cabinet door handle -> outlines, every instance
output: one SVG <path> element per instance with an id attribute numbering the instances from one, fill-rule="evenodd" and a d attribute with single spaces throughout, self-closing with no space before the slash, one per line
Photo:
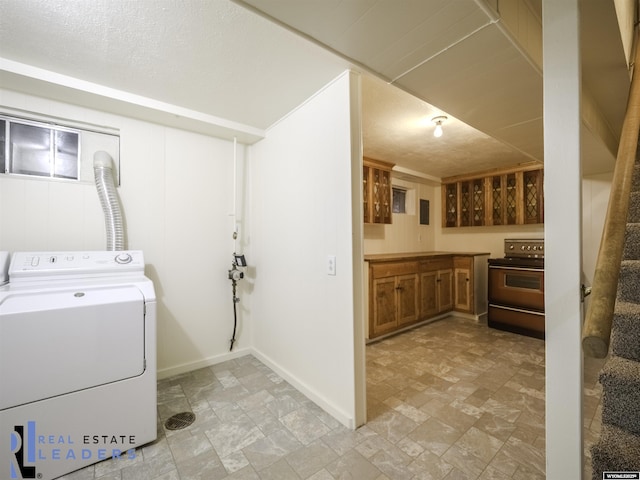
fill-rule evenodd
<path id="1" fill-rule="evenodd" d="M 399 291 L 401 291 L 404 289 L 400 286 L 397 286 L 395 289 Z"/>

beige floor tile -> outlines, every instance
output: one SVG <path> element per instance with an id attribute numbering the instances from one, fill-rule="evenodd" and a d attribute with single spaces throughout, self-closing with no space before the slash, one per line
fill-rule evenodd
<path id="1" fill-rule="evenodd" d="M 236 480 L 300 479 L 331 480 L 342 478 L 381 480 L 542 480 L 545 468 L 545 403 L 544 341 L 495 330 L 467 319 L 449 317 L 366 346 L 368 424 L 354 431 L 345 428 L 255 358 L 247 356 L 158 382 L 159 440 L 138 450 L 134 460 L 117 462 L 109 460 L 65 476 L 64 480 L 131 480 L 142 478 L 157 480 L 223 479 Z M 601 426 L 601 388 L 596 379 L 603 362 L 585 358 L 585 472 L 589 472 L 589 446 L 597 440 Z M 184 410 L 196 413 L 196 422 L 182 431 L 165 431 L 161 421 L 173 414 Z"/>

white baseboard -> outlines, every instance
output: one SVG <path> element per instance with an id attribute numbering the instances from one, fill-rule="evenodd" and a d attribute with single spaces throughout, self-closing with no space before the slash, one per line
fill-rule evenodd
<path id="1" fill-rule="evenodd" d="M 231 352 L 213 356 L 200 360 L 181 364 L 176 366 L 158 370 L 157 375 L 159 380 L 167 378 L 217 364 L 247 355 L 252 355 L 263 363 L 289 383 L 300 392 L 346 427 L 355 431 L 355 418 L 334 405 L 322 395 L 307 385 L 261 352 L 251 348 L 244 348 Z"/>
<path id="2" fill-rule="evenodd" d="M 313 402 L 329 414 L 346 427 L 355 431 L 355 418 L 336 406 L 315 390 L 299 380 L 299 379 L 283 368 L 261 352 L 253 349 L 253 355 L 289 383 Z"/>
<path id="3" fill-rule="evenodd" d="M 167 378 L 217 364 L 226 361 L 244 356 L 253 353 L 252 349 L 248 348 L 243 348 L 241 349 L 226 353 L 212 356 L 207 358 L 170 367 L 157 370 L 157 376 L 158 380 Z"/>

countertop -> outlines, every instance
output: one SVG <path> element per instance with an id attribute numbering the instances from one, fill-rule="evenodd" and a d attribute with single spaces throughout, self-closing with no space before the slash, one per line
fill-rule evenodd
<path id="1" fill-rule="evenodd" d="M 398 260 L 417 260 L 427 258 L 446 256 L 477 256 L 490 255 L 490 252 L 460 252 L 438 251 L 431 251 L 429 252 L 394 253 L 386 254 L 373 254 L 364 256 L 364 260 L 368 262 L 380 262 Z"/>

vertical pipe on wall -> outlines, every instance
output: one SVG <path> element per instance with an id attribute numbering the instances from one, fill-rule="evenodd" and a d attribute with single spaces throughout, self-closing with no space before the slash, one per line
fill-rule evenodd
<path id="1" fill-rule="evenodd" d="M 238 181 L 237 174 L 237 139 L 238 138 L 234 137 L 233 144 L 233 182 L 232 195 L 233 195 L 232 204 L 233 231 L 232 238 L 233 236 L 233 253 L 237 252 L 238 223 L 237 222 L 237 185 Z"/>

